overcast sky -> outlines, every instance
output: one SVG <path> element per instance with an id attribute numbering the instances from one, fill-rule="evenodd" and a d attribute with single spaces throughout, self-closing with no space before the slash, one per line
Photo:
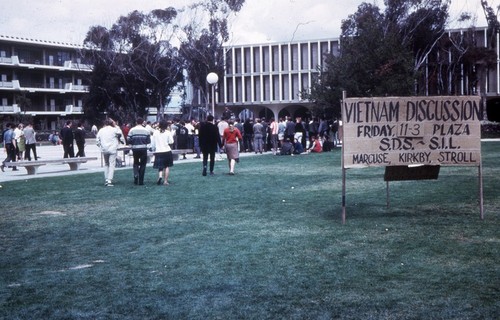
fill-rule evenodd
<path id="1" fill-rule="evenodd" d="M 153 9 L 170 7 L 179 7 L 193 1 L 191 0 L 15 0 L 8 5 L 4 5 L 0 17 L 0 34 L 4 35 L 81 44 L 90 26 L 99 25 L 110 27 L 120 15 L 125 15 L 134 10 L 148 12 Z M 244 7 L 232 20 L 232 37 L 231 44 L 265 43 L 269 42 L 314 39 L 335 38 L 339 36 L 342 19 L 355 12 L 362 0 L 246 0 Z M 452 18 L 457 18 L 459 12 L 468 11 L 477 17 L 477 26 L 485 26 L 484 14 L 479 0 L 452 0 Z M 488 3 L 495 8 L 500 4 L 500 0 L 489 0 Z M 369 2 L 383 6 L 383 0 L 365 0 Z M 465 27 L 452 22 L 450 28 Z"/>

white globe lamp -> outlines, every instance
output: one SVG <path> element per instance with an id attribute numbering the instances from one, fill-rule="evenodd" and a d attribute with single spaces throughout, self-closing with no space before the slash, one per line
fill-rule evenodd
<path id="1" fill-rule="evenodd" d="M 215 116 L 215 86 L 217 83 L 219 79 L 217 74 L 214 72 L 212 72 L 207 75 L 206 80 L 211 86 L 212 94 L 212 115 Z"/>

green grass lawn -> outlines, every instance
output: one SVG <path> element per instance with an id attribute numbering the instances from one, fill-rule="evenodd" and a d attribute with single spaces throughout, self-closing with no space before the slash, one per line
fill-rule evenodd
<path id="1" fill-rule="evenodd" d="M 103 174 L 86 174 L 6 182 L 1 190 L 0 240 L 0 318 L 5 319 L 498 319 L 500 312 L 499 224 L 500 218 L 500 142 L 484 142 L 483 149 L 485 220 L 479 219 L 477 168 L 442 168 L 438 181 L 391 182 L 391 206 L 387 208 L 383 168 L 347 170 L 347 224 L 341 224 L 341 182 L 340 151 L 291 157 L 260 156 L 243 158 L 235 176 L 228 176 L 226 161 L 217 162 L 215 177 L 202 177 L 200 163 L 176 164 L 171 171 L 171 186 L 155 185 L 157 173 L 150 167 L 146 168 L 146 186 L 133 186 L 131 169 L 117 171 L 115 188 L 103 187 Z"/>

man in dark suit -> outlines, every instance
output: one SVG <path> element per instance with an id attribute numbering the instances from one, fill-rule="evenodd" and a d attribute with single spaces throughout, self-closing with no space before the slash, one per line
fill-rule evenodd
<path id="1" fill-rule="evenodd" d="M 85 157 L 85 151 L 84 153 L 85 143 L 85 135 L 86 135 L 85 131 L 81 122 L 79 122 L 77 126 L 77 128 L 74 132 L 74 137 L 77 147 L 78 151 L 76 155 L 76 157 Z"/>
<path id="2" fill-rule="evenodd" d="M 60 134 L 64 151 L 64 155 L 63 158 L 74 157 L 74 136 L 72 128 L 72 121 L 68 120 L 65 126 L 61 129 Z"/>
<path id="3" fill-rule="evenodd" d="M 202 175 L 205 176 L 207 175 L 207 171 L 208 157 L 210 154 L 210 175 L 214 175 L 215 155 L 218 146 L 221 147 L 221 141 L 219 133 L 217 126 L 213 123 L 214 117 L 210 114 L 205 122 L 200 123 L 199 134 L 199 140 L 200 148 L 202 152 L 203 156 L 203 170 Z"/>

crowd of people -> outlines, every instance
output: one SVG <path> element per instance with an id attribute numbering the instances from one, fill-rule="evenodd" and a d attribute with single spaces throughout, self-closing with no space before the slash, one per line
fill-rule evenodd
<path id="1" fill-rule="evenodd" d="M 153 123 L 137 117 L 135 125 L 125 124 L 121 126 L 109 117 L 99 130 L 95 124 L 90 131 L 96 136 L 96 143 L 102 153 L 104 161 L 105 186 L 113 186 L 114 168 L 122 161 L 117 154 L 120 145 L 126 145 L 132 153 L 133 161 L 133 182 L 137 185 L 144 185 L 144 176 L 150 152 L 154 155 L 153 168 L 158 170 L 157 185 L 168 185 L 170 168 L 173 164 L 173 149 L 190 150 L 195 154 L 194 158 L 202 158 L 202 176 L 214 175 L 215 159 L 217 154 L 221 157 L 225 152 L 228 163 L 228 175 L 234 175 L 236 164 L 239 163 L 240 152 L 262 154 L 269 151 L 276 155 L 297 155 L 311 152 L 318 153 L 332 150 L 341 139 L 338 134 L 340 122 L 336 120 L 329 121 L 313 119 L 305 122 L 301 117 L 284 117 L 277 120 L 273 118 L 268 119 L 262 118 L 240 120 L 225 111 L 218 122 L 210 114 L 205 121 L 200 122 L 194 119 L 187 121 L 177 120 L 171 121 L 163 120 Z M 3 172 L 5 162 L 21 160 L 24 153 L 24 159 L 31 160 L 31 152 L 37 161 L 35 132 L 31 124 L 15 126 L 9 122 L 3 136 L 7 157 L 1 167 Z M 48 140 L 53 144 L 63 146 L 63 157 L 85 157 L 85 130 L 81 122 L 74 129 L 72 121 L 67 121 L 61 131 L 53 131 Z M 78 149 L 76 155 L 74 148 L 75 143 Z M 181 159 L 187 159 L 184 152 Z"/>
<path id="2" fill-rule="evenodd" d="M 154 156 L 153 168 L 158 170 L 157 185 L 169 185 L 168 180 L 170 169 L 173 165 L 173 155 L 172 150 L 192 150 L 196 158 L 202 158 L 202 176 L 214 175 L 215 161 L 216 155 L 226 154 L 229 175 L 234 175 L 236 164 L 239 163 L 240 152 L 249 152 L 260 154 L 270 151 L 275 155 L 295 155 L 312 152 L 317 153 L 331 151 L 341 138 L 338 134 L 339 121 L 313 120 L 307 122 L 298 117 L 293 120 L 289 117 L 282 118 L 277 121 L 272 117 L 268 122 L 265 118 L 247 119 L 243 122 L 236 118 L 224 115 L 216 122 L 213 116 L 209 115 L 205 121 L 198 122 L 194 119 L 187 121 L 178 120 L 170 121 L 163 120 L 153 123 L 138 117 L 134 126 L 126 124 L 120 127 L 113 121 L 97 132 L 97 144 L 101 146 L 102 154 L 113 153 L 115 158 L 121 140 L 115 137 L 123 137 L 125 142 L 130 148 L 133 158 L 133 182 L 137 185 L 144 185 L 144 179 L 148 157 L 148 152 L 152 152 Z M 105 185 L 112 186 L 114 164 L 113 155 L 108 162 L 105 158 Z M 113 143 L 113 149 L 102 143 L 107 138 Z M 182 154 L 182 159 L 187 158 Z M 114 130 L 109 129 L 110 125 Z"/>
<path id="3" fill-rule="evenodd" d="M 295 155 L 307 152 L 319 152 L 330 151 L 341 142 L 341 137 L 339 137 L 339 127 L 342 123 L 336 119 L 330 121 L 313 119 L 309 121 L 304 121 L 300 116 L 293 119 L 290 117 L 284 117 L 277 120 L 273 118 L 267 120 L 263 118 L 247 119 L 242 122 L 236 118 L 233 123 L 240 131 L 244 137 L 239 143 L 239 147 L 242 152 L 253 152 L 256 154 L 271 151 L 276 155 Z M 224 123 L 224 118 L 219 123 Z"/>

